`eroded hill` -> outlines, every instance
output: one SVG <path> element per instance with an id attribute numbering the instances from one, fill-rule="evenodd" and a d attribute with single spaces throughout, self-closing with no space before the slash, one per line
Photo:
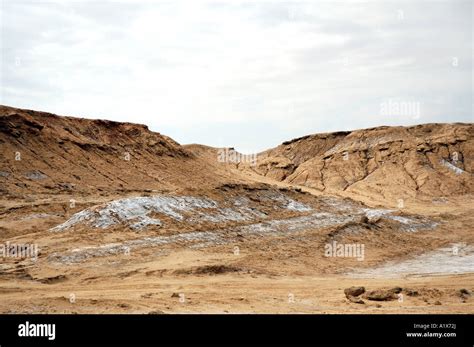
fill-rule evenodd
<path id="1" fill-rule="evenodd" d="M 474 270 L 474 217 L 472 204 L 473 124 L 430 124 L 413 127 L 383 127 L 355 131 L 312 135 L 290 141 L 258 155 L 256 164 L 221 162 L 218 149 L 202 145 L 182 146 L 166 136 L 150 131 L 144 125 L 72 118 L 2 106 L 0 112 L 0 248 L 9 251 L 20 245 L 31 245 L 39 251 L 34 256 L 3 256 L 0 266 L 0 313 L 116 313 L 239 312 L 376 313 L 473 312 Z M 347 295 L 345 289 L 354 286 L 364 286 L 364 295 Z M 337 245 L 343 245 L 343 255 L 336 251 Z"/>
<path id="2" fill-rule="evenodd" d="M 217 167 L 199 159 L 192 153 L 167 136 L 151 131 L 145 125 L 59 116 L 48 113 L 0 106 L 0 145 L 2 153 L 0 160 L 0 192 L 16 199 L 33 194 L 56 194 L 60 193 L 77 194 L 141 191 L 174 191 L 189 188 L 210 186 L 229 181 L 229 177 L 224 177 Z"/>
<path id="3" fill-rule="evenodd" d="M 311 187 L 326 193 L 338 194 L 385 202 L 394 206 L 399 199 L 427 199 L 458 195 L 470 194 L 474 192 L 473 170 L 474 166 L 474 124 L 425 124 L 411 127 L 382 127 L 352 131 L 311 135 L 285 142 L 279 146 L 259 154 L 256 168 L 242 164 L 243 170 L 251 169 L 264 176 L 291 184 Z"/>

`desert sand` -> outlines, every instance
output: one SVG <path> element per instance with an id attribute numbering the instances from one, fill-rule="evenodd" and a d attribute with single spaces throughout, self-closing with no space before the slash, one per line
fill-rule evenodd
<path id="1" fill-rule="evenodd" d="M 310 135 L 289 141 L 257 155 L 255 162 L 221 161 L 220 149 L 197 144 L 181 145 L 164 135 L 151 131 L 144 125 L 59 116 L 48 113 L 0 106 L 0 313 L 7 313 L 365 313 L 474 313 L 474 210 L 473 206 L 474 124 L 426 124 L 409 127 L 382 127 L 344 132 Z"/>

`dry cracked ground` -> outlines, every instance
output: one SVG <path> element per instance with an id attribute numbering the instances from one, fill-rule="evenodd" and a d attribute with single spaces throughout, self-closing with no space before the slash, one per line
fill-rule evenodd
<path id="1" fill-rule="evenodd" d="M 409 127 L 387 127 L 304 136 L 259 154 L 250 161 L 229 149 L 224 152 L 202 145 L 182 145 L 142 125 L 57 116 L 47 113 L 0 106 L 0 313 L 443 313 L 474 313 L 474 214 L 473 206 L 474 124 L 427 124 Z"/>

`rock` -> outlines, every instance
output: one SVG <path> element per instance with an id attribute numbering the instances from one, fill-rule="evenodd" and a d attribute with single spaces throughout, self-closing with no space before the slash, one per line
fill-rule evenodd
<path id="1" fill-rule="evenodd" d="M 179 297 L 179 293 L 174 293 L 170 296 L 173 298 Z"/>
<path id="2" fill-rule="evenodd" d="M 45 174 L 40 171 L 36 170 L 32 171 L 30 171 L 25 174 L 24 176 L 29 179 L 32 180 L 42 180 L 48 178 Z"/>
<path id="3" fill-rule="evenodd" d="M 364 195 L 364 192 L 379 190 L 382 185 L 384 192 L 379 193 L 380 199 L 396 201 L 398 192 L 415 192 L 420 188 L 424 193 L 434 197 L 443 196 L 447 190 L 450 195 L 458 194 L 464 189 L 471 191 L 474 187 L 473 183 L 465 181 L 465 172 L 471 172 L 471 165 L 466 166 L 462 159 L 468 156 L 470 149 L 458 147 L 462 138 L 472 139 L 472 125 L 434 125 L 430 124 L 406 128 L 381 127 L 374 129 L 355 130 L 349 133 L 339 132 L 322 135 L 316 134 L 288 141 L 277 147 L 269 150 L 259 157 L 259 164 L 255 170 L 262 175 L 289 183 L 324 190 L 327 186 L 336 191 L 344 191 Z M 413 181 L 405 179 L 405 169 L 414 174 Z M 456 163 L 449 163 L 447 158 L 451 158 L 454 151 L 458 157 Z M 420 181 L 429 182 L 428 186 L 418 187 Z M 379 217 L 369 218 L 369 223 L 376 223 Z M 433 162 L 433 169 L 423 164 L 427 162 Z M 449 186 L 448 190 L 441 189 L 445 184 Z M 389 175 L 391 184 L 385 184 Z"/>
<path id="4" fill-rule="evenodd" d="M 344 289 L 345 296 L 349 298 L 350 296 L 355 297 L 356 297 L 364 293 L 365 292 L 365 288 L 361 286 L 361 287 L 354 286 L 349 288 Z"/>
<path id="5" fill-rule="evenodd" d="M 419 294 L 419 292 L 415 290 L 409 289 L 405 289 L 404 291 L 406 295 L 411 296 L 418 296 Z"/>
<path id="6" fill-rule="evenodd" d="M 350 302 L 360 304 L 365 304 L 365 302 L 361 299 L 357 297 L 351 296 L 347 296 L 347 298 Z"/>
<path id="7" fill-rule="evenodd" d="M 435 301 L 434 304 L 435 305 L 441 305 L 443 304 L 439 301 Z"/>
<path id="8" fill-rule="evenodd" d="M 363 297 L 366 299 L 374 301 L 388 301 L 398 299 L 398 296 L 389 290 L 382 290 L 378 289 L 380 290 L 375 290 L 368 292 L 365 293 Z"/>
<path id="9" fill-rule="evenodd" d="M 75 184 L 67 182 L 60 182 L 62 183 L 58 183 L 57 186 L 60 189 L 69 190 L 73 190 L 75 188 Z"/>
<path id="10" fill-rule="evenodd" d="M 364 287 L 360 287 L 352 286 L 354 287 L 346 288 L 344 291 L 346 297 L 350 302 L 360 304 L 365 304 L 365 302 L 361 299 L 357 297 L 359 296 L 365 292 L 365 288 Z"/>
<path id="11" fill-rule="evenodd" d="M 391 289 L 388 291 L 395 294 L 397 294 L 401 293 L 403 289 L 400 287 L 395 287 Z"/>
<path id="12" fill-rule="evenodd" d="M 159 310 L 152 310 L 154 311 L 149 311 L 148 314 L 150 315 L 165 314 L 163 311 Z"/>
<path id="13" fill-rule="evenodd" d="M 45 278 L 37 279 L 40 282 L 46 284 L 54 284 L 60 282 L 66 281 L 67 280 L 67 276 L 65 275 L 56 275 L 58 276 L 54 276 Z"/>
<path id="14" fill-rule="evenodd" d="M 465 303 L 467 300 L 472 294 L 472 292 L 470 290 L 463 288 L 458 291 L 457 292 L 457 296 L 459 296 L 461 300 L 461 302 Z"/>
<path id="15" fill-rule="evenodd" d="M 367 222 L 371 224 L 377 224 L 382 218 L 382 216 L 378 215 L 373 215 L 375 216 L 365 217 L 367 218 Z"/>

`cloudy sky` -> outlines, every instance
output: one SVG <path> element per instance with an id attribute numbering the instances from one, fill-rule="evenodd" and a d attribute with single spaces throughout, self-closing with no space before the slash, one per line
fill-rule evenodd
<path id="1" fill-rule="evenodd" d="M 312 133 L 361 128 L 382 125 L 404 125 L 432 122 L 473 122 L 473 4 L 471 0 L 337 2 L 329 1 L 284 2 L 278 1 L 63 1 L 1 0 L 0 34 L 1 50 L 0 102 L 7 105 L 87 118 L 101 118 L 147 124 L 151 129 L 168 135 L 181 143 L 200 143 L 215 146 L 232 146 L 245 153 L 263 150 L 290 139 Z"/>

